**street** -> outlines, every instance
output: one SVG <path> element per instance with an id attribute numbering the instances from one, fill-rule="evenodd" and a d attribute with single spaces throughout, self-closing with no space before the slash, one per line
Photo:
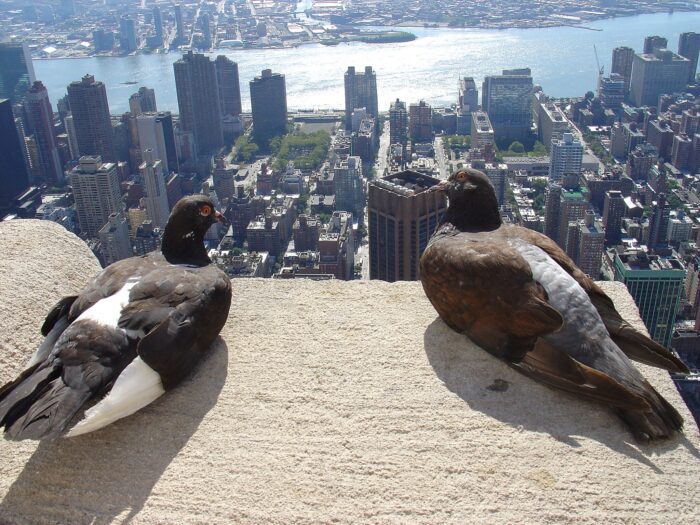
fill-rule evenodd
<path id="1" fill-rule="evenodd" d="M 434 146 L 435 162 L 438 168 L 439 172 L 439 179 L 445 179 L 449 176 L 450 172 L 449 165 L 449 161 L 446 157 L 445 152 L 443 146 L 443 136 L 436 136 L 434 140 Z"/>

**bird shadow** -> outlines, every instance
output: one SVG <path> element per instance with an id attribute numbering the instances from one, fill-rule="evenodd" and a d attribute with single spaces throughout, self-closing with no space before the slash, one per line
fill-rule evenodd
<path id="1" fill-rule="evenodd" d="M 180 385 L 144 409 L 101 430 L 74 438 L 59 439 L 41 442 L 0 504 L 0 516 L 8 517 L 36 518 L 40 522 L 107 524 L 118 518 L 121 523 L 129 523 L 141 510 L 156 484 L 174 459 L 197 430 L 205 416 L 215 405 L 225 383 L 228 369 L 228 347 L 220 336 L 192 375 Z"/>
<path id="2" fill-rule="evenodd" d="M 640 444 L 635 442 L 629 431 L 612 412 L 596 404 L 539 384 L 517 372 L 470 341 L 466 337 L 451 330 L 440 318 L 436 318 L 424 331 L 424 348 L 429 362 L 438 377 L 450 391 L 456 394 L 472 409 L 487 415 L 517 429 L 549 433 L 553 438 L 574 448 L 582 446 L 576 436 L 592 439 L 617 452 L 638 461 L 658 473 L 664 473 L 653 460 L 681 445 L 686 447 L 693 456 L 700 457 L 700 453 L 688 439 L 682 435 L 654 444 Z"/>

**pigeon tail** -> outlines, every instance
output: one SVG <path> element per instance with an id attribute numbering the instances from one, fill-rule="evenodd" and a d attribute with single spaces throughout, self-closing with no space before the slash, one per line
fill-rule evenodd
<path id="1" fill-rule="evenodd" d="M 18 379 L 4 386 L 0 391 L 0 425 L 5 427 L 5 438 L 12 440 L 37 439 L 56 437 L 61 434 L 73 416 L 90 396 L 89 390 L 80 391 L 72 389 L 62 381 L 60 366 L 46 366 L 35 365 L 22 373 Z"/>
<path id="2" fill-rule="evenodd" d="M 681 431 L 683 427 L 683 418 L 672 405 L 661 396 L 650 384 L 646 383 L 648 395 L 645 396 L 651 407 L 650 411 L 618 409 L 618 413 L 621 418 L 628 426 L 630 430 L 638 441 L 649 441 L 670 438 L 677 432 Z"/>

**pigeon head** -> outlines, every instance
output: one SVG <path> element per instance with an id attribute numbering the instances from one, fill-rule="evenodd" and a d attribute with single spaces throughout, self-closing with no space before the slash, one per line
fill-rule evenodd
<path id="1" fill-rule="evenodd" d="M 216 210 L 214 204 L 208 196 L 200 194 L 185 197 L 178 201 L 171 212 L 163 237 L 162 250 L 165 257 L 172 263 L 181 263 L 201 265 L 209 264 L 211 262 L 206 252 L 203 242 L 204 236 L 209 228 L 216 222 L 221 222 L 227 226 L 228 222 L 220 212 Z"/>
<path id="2" fill-rule="evenodd" d="M 462 231 L 486 231 L 498 228 L 501 224 L 501 220 L 494 188 L 486 175 L 480 171 L 473 169 L 464 169 L 453 174 L 447 179 L 432 187 L 427 191 L 440 191 L 445 193 L 448 199 L 448 209 L 443 222 L 449 222 Z"/>

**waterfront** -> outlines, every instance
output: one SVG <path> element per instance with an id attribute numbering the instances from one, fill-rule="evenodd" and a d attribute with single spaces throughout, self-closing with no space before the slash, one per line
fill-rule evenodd
<path id="1" fill-rule="evenodd" d="M 458 79 L 462 76 L 474 76 L 479 87 L 485 74 L 499 74 L 503 68 L 531 67 L 535 83 L 542 85 L 546 93 L 556 97 L 581 96 L 588 90 L 595 90 L 597 69 L 593 46 L 597 47 L 601 63 L 608 72 L 612 48 L 625 45 L 641 51 L 644 36 L 657 34 L 668 38 L 670 48 L 675 51 L 679 33 L 696 30 L 700 25 L 700 12 L 644 15 L 590 22 L 585 26 L 601 30 L 595 31 L 575 27 L 493 30 L 411 28 L 418 37 L 415 41 L 396 44 L 372 44 L 352 43 L 335 46 L 309 45 L 291 49 L 226 50 L 214 51 L 211 55 L 223 54 L 238 62 L 244 110 L 250 108 L 248 82 L 264 68 L 285 74 L 289 108 L 341 108 L 344 102 L 343 75 L 350 64 L 361 70 L 368 64 L 376 70 L 380 110 L 387 110 L 392 99 L 398 97 L 408 102 L 424 99 L 434 105 L 448 105 L 456 101 Z M 33 62 L 37 77 L 46 84 L 53 104 L 65 94 L 67 84 L 88 72 L 106 84 L 112 113 L 128 111 L 128 98 L 141 84 L 155 89 L 159 109 L 178 112 L 172 65 L 181 53 L 170 53 L 123 57 L 96 57 L 79 59 L 39 60 Z"/>

